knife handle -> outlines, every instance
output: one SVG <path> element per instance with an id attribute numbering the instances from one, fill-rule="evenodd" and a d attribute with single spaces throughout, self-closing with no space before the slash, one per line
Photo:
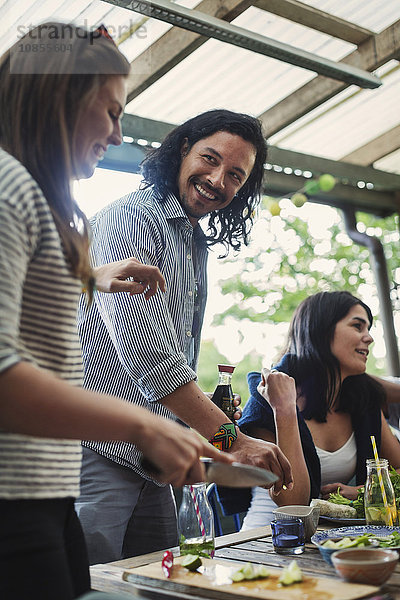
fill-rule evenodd
<path id="1" fill-rule="evenodd" d="M 140 465 L 143 469 L 151 474 L 157 475 L 161 475 L 161 470 L 150 460 L 144 456 L 143 456 L 140 461 Z M 200 457 L 200 462 L 204 465 L 206 472 L 208 467 L 212 462 L 213 464 L 213 459 L 205 457 Z"/>

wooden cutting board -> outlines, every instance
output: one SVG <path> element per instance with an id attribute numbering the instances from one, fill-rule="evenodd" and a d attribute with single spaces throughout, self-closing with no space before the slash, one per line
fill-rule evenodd
<path id="1" fill-rule="evenodd" d="M 226 600 L 247 600 L 251 598 L 261 598 L 265 600 L 351 600 L 360 598 L 377 592 L 379 588 L 374 586 L 345 582 L 338 578 L 326 578 L 303 575 L 303 582 L 289 586 L 281 586 L 277 581 L 283 569 L 268 567 L 271 574 L 269 578 L 251 581 L 232 583 L 229 575 L 240 566 L 240 564 L 208 559 L 202 559 L 203 563 L 198 572 L 190 572 L 179 564 L 182 557 L 176 557 L 174 563 L 171 578 L 166 578 L 163 573 L 159 562 L 125 570 L 123 574 L 123 579 L 143 587 L 152 588 L 160 588 L 160 579 L 163 587 L 171 592 L 192 593 L 209 599 Z"/>

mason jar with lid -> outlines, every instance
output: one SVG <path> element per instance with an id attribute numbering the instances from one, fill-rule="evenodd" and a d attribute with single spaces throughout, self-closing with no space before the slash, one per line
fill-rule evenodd
<path id="1" fill-rule="evenodd" d="M 395 495 L 394 490 L 389 473 L 389 465 L 387 459 L 367 459 L 367 477 L 365 485 L 364 500 L 365 518 L 367 524 L 392 526 L 398 524 Z"/>

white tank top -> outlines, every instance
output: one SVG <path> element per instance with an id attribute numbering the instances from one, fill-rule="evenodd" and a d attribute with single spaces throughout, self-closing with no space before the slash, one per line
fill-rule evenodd
<path id="1" fill-rule="evenodd" d="M 357 452 L 354 431 L 345 444 L 335 452 L 328 452 L 316 447 L 316 451 L 321 464 L 321 486 L 330 483 L 338 482 L 348 484 L 355 474 L 356 468 Z M 268 490 L 258 487 L 252 488 L 252 500 L 251 505 L 244 519 L 242 526 L 242 531 L 263 526 L 269 524 L 274 517 L 272 512 L 277 506 L 269 496 Z"/>
<path id="2" fill-rule="evenodd" d="M 343 446 L 334 452 L 329 452 L 325 450 L 315 447 L 321 466 L 321 486 L 325 485 L 329 483 L 338 482 L 348 484 L 355 474 L 357 458 L 357 451 L 354 432 Z"/>

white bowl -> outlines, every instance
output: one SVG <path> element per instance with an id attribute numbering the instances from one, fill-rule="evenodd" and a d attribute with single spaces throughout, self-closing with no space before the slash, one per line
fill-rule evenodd
<path id="1" fill-rule="evenodd" d="M 306 505 L 290 505 L 286 506 L 282 506 L 277 508 L 272 511 L 276 518 L 291 520 L 299 518 L 303 521 L 305 537 L 305 541 L 310 541 L 311 537 L 316 531 L 318 524 L 320 512 L 319 507 L 313 507 Z"/>

